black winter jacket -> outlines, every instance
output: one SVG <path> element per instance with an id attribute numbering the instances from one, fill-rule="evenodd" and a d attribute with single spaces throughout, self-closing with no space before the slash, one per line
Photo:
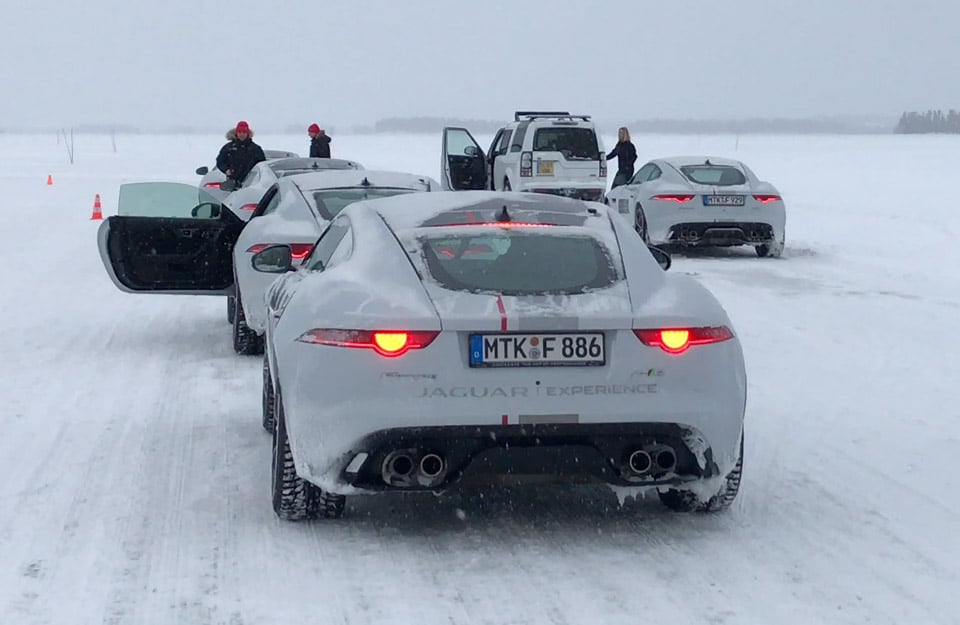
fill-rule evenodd
<path id="1" fill-rule="evenodd" d="M 331 155 L 330 144 L 332 140 L 327 134 L 319 134 L 311 140 L 309 157 L 312 158 L 330 158 Z"/>
<path id="2" fill-rule="evenodd" d="M 229 177 L 238 182 L 243 180 L 256 164 L 266 160 L 265 154 L 260 146 L 252 141 L 252 137 L 242 141 L 234 139 L 223 146 L 217 158 L 217 168 L 226 174 L 230 170 Z"/>
<path id="3" fill-rule="evenodd" d="M 618 160 L 618 171 L 623 172 L 633 172 L 634 165 L 637 158 L 635 146 L 629 141 L 624 142 L 619 142 L 607 156 L 607 161 L 617 156 Z"/>

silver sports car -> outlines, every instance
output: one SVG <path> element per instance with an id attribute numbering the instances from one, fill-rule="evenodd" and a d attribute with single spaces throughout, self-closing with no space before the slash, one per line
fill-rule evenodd
<path id="1" fill-rule="evenodd" d="M 416 193 L 353 203 L 332 220 L 302 264 L 295 264 L 289 245 L 268 246 L 250 259 L 255 270 L 279 276 L 267 292 L 264 417 L 273 427 L 272 495 L 275 514 L 290 520 L 340 516 L 347 495 L 391 491 L 440 491 L 456 483 L 532 475 L 563 480 L 586 478 L 627 488 L 656 489 L 665 505 L 678 510 L 719 510 L 731 504 L 740 483 L 746 379 L 742 350 L 728 315 L 710 292 L 692 277 L 666 272 L 669 256 L 644 244 L 628 222 L 602 204 L 538 194 L 468 191 L 455 193 Z"/>
<path id="2" fill-rule="evenodd" d="M 754 247 L 758 256 L 780 256 L 784 247 L 786 218 L 784 202 L 780 193 L 772 184 L 760 180 L 752 170 L 741 161 L 705 156 L 685 156 L 651 160 L 639 169 L 627 185 L 620 186 L 607 193 L 606 202 L 633 221 L 638 232 L 651 244 L 707 247 L 750 245 Z"/>

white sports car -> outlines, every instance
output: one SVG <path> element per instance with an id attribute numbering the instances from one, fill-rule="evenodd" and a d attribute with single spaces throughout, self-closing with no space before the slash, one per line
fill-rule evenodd
<path id="1" fill-rule="evenodd" d="M 440 190 L 439 182 L 427 177 L 395 172 L 344 170 L 303 174 L 282 178 L 269 189 L 247 223 L 210 197 L 198 203 L 196 186 L 166 182 L 125 183 L 120 189 L 118 212 L 103 221 L 98 232 L 98 248 L 107 273 L 119 290 L 134 293 L 228 296 L 228 314 L 233 327 L 233 345 L 239 353 L 261 353 L 265 290 L 275 277 L 252 271 L 249 258 L 259 249 L 278 243 L 289 244 L 294 260 L 304 258 L 328 222 L 349 202 L 404 193 Z"/>
<path id="2" fill-rule="evenodd" d="M 299 158 L 272 159 L 257 164 L 241 182 L 240 187 L 232 190 L 223 200 L 223 205 L 244 220 L 248 220 L 266 191 L 281 178 L 304 173 L 339 170 L 364 170 L 363 166 L 355 161 L 340 159 L 314 158 Z"/>
<path id="3" fill-rule="evenodd" d="M 539 194 L 468 191 L 456 193 L 412 194 L 351 204 L 332 221 L 302 265 L 295 266 L 289 245 L 267 247 L 252 257 L 253 268 L 278 277 L 267 293 L 267 332 L 263 399 L 265 425 L 273 425 L 272 499 L 276 515 L 289 520 L 340 516 L 346 495 L 411 490 L 440 491 L 460 481 L 489 480 L 492 475 L 548 475 L 560 480 L 590 478 L 618 486 L 657 489 L 664 504 L 676 510 L 718 510 L 732 503 L 740 483 L 746 382 L 743 354 L 729 317 L 711 293 L 690 276 L 665 273 L 670 256 L 645 244 L 626 221 L 602 204 Z"/>
<path id="4" fill-rule="evenodd" d="M 606 203 L 634 221 L 637 230 L 645 240 L 655 245 L 701 246 L 705 247 L 750 245 L 754 247 L 758 256 L 780 256 L 784 247 L 786 214 L 782 195 L 772 184 L 760 180 L 752 170 L 740 161 L 707 156 L 685 156 L 651 160 L 639 169 L 628 184 L 612 189 L 606 196 Z"/>

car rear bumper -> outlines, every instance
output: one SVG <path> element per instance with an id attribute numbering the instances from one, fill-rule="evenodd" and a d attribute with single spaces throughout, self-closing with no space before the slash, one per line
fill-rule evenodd
<path id="1" fill-rule="evenodd" d="M 721 246 L 775 244 L 780 241 L 772 224 L 756 222 L 693 222 L 672 224 L 668 230 L 660 235 L 660 239 L 665 243 L 693 246 Z"/>

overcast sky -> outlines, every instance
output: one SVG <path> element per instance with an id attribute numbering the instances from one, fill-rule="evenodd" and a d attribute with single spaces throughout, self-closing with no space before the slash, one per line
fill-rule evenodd
<path id="1" fill-rule="evenodd" d="M 253 126 L 316 122 L 329 126 L 366 124 L 388 116 L 439 116 L 502 119 L 522 108 L 560 108 L 615 121 L 648 118 L 802 117 L 836 113 L 897 116 L 903 109 L 960 108 L 960 3 L 955 0 L 539 0 L 485 0 L 474 2 L 447 0 L 165 0 L 2 0 L 3 36 L 0 40 L 0 127 L 103 123 L 221 125 L 247 118 Z"/>

